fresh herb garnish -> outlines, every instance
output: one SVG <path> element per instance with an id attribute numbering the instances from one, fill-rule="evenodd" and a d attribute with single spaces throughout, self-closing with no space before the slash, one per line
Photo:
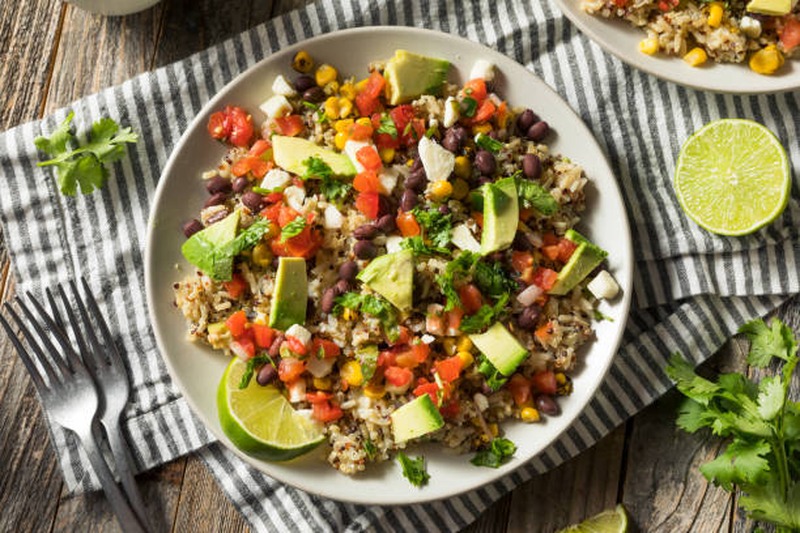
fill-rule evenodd
<path id="1" fill-rule="evenodd" d="M 376 447 L 372 441 L 367 437 L 363 443 L 363 448 L 366 455 L 369 460 L 374 460 L 377 455 L 377 451 Z"/>
<path id="2" fill-rule="evenodd" d="M 489 360 L 483 354 L 479 354 L 478 365 L 478 370 L 486 379 L 486 384 L 492 391 L 496 391 L 509 380 L 508 378 L 499 372 Z"/>
<path id="3" fill-rule="evenodd" d="M 320 179 L 320 192 L 325 196 L 327 200 L 334 202 L 345 198 L 352 187 L 349 183 L 336 179 L 333 171 L 327 163 L 319 157 L 311 156 L 302 163 L 307 167 L 301 178 L 304 180 L 314 177 Z"/>
<path id="4" fill-rule="evenodd" d="M 245 389 L 249 384 L 255 372 L 256 368 L 259 368 L 265 364 L 269 364 L 275 367 L 275 363 L 269 355 L 265 354 L 257 356 L 248 359 L 245 370 L 238 385 L 238 389 Z"/>
<path id="5" fill-rule="evenodd" d="M 559 205 L 556 199 L 552 196 L 548 190 L 536 182 L 517 177 L 516 182 L 518 196 L 522 201 L 523 206 L 535 209 L 543 215 L 548 216 L 555 214 L 559 210 Z"/>
<path id="6" fill-rule="evenodd" d="M 334 314 L 340 314 L 344 308 L 362 312 L 378 318 L 387 335 L 391 338 L 397 334 L 397 318 L 394 306 L 389 302 L 381 297 L 369 294 L 363 294 L 352 292 L 348 292 L 339 296 L 335 299 Z"/>
<path id="7" fill-rule="evenodd" d="M 493 153 L 497 153 L 504 147 L 503 143 L 483 133 L 478 133 L 475 137 L 475 141 L 476 145 L 480 147 Z"/>
<path id="8" fill-rule="evenodd" d="M 390 135 L 394 139 L 396 139 L 398 135 L 398 132 L 395 124 L 392 118 L 387 114 L 383 113 L 380 118 L 380 122 L 376 133 L 382 133 Z"/>
<path id="9" fill-rule="evenodd" d="M 256 245 L 269 229 L 270 221 L 266 219 L 260 219 L 242 231 L 232 240 L 223 244 L 218 244 L 208 238 L 203 231 L 196 233 L 185 242 L 182 248 L 182 252 L 187 261 L 202 271 L 215 281 L 227 281 L 232 278 L 234 258 L 243 251 Z"/>
<path id="10" fill-rule="evenodd" d="M 481 291 L 483 295 L 488 296 L 495 300 L 508 295 L 517 289 L 517 284 L 500 262 L 495 261 L 489 262 L 477 261 L 474 268 L 473 280 Z"/>
<path id="11" fill-rule="evenodd" d="M 481 256 L 479 254 L 467 251 L 463 251 L 454 259 L 447 264 L 444 272 L 436 277 L 437 283 L 446 299 L 445 311 L 451 310 L 455 307 L 461 305 L 460 298 L 455 287 L 455 282 L 457 278 L 461 278 L 469 276 L 475 263 L 479 261 Z"/>
<path id="12" fill-rule="evenodd" d="M 435 209 L 427 210 L 417 207 L 412 210 L 417 221 L 424 230 L 425 238 L 431 242 L 434 247 L 444 247 L 451 242 L 452 234 L 452 213 L 444 214 Z"/>
<path id="13" fill-rule="evenodd" d="M 473 465 L 495 468 L 499 467 L 516 452 L 517 446 L 510 440 L 503 437 L 497 437 L 492 440 L 488 449 L 479 451 L 470 461 Z"/>
<path id="14" fill-rule="evenodd" d="M 613 317 L 606 315 L 598 310 L 596 308 L 593 312 L 594 319 L 598 321 L 602 321 L 606 320 L 611 322 L 615 322 L 614 321 Z"/>
<path id="15" fill-rule="evenodd" d="M 281 230 L 280 242 L 284 242 L 288 239 L 296 236 L 303 232 L 307 224 L 306 220 L 304 216 L 300 215 L 286 224 Z"/>
<path id="16" fill-rule="evenodd" d="M 308 101 L 302 99 L 301 104 L 303 106 L 314 111 L 318 111 L 320 108 L 318 105 Z"/>
<path id="17" fill-rule="evenodd" d="M 305 166 L 305 171 L 300 177 L 304 180 L 314 177 L 318 178 L 329 177 L 333 176 L 333 171 L 329 165 L 321 158 L 315 156 L 311 156 L 303 161 L 303 165 Z"/>
<path id="18" fill-rule="evenodd" d="M 432 124 L 425 132 L 425 137 L 430 139 L 431 138 L 436 135 L 438 135 L 439 131 L 438 124 Z"/>
<path id="19" fill-rule="evenodd" d="M 420 456 L 414 459 L 407 456 L 402 452 L 398 452 L 396 456 L 402 468 L 402 475 L 407 478 L 411 484 L 417 487 L 420 487 L 427 483 L 431 476 L 427 472 L 424 457 Z"/>
<path id="20" fill-rule="evenodd" d="M 406 237 L 399 244 L 402 249 L 410 249 L 416 255 L 450 254 L 450 249 L 427 245 L 421 236 L 415 236 L 413 237 Z"/>
<path id="21" fill-rule="evenodd" d="M 483 330 L 499 319 L 506 311 L 505 307 L 509 299 L 509 294 L 503 294 L 497 301 L 494 306 L 483 304 L 479 310 L 474 314 L 463 318 L 459 329 L 464 333 L 475 333 Z"/>
<path id="22" fill-rule="evenodd" d="M 715 382 L 696 375 L 692 365 L 677 354 L 672 356 L 667 372 L 687 398 L 681 407 L 677 425 L 691 434 L 702 428 L 710 428 L 715 435 L 731 439 L 724 452 L 715 459 L 701 466 L 700 470 L 707 479 L 729 491 L 736 485 L 742 492 L 739 502 L 751 519 L 772 523 L 781 531 L 795 531 L 800 529 L 800 482 L 796 479 L 800 468 L 800 403 L 789 400 L 788 390 L 797 362 L 797 340 L 789 327 L 774 318 L 769 325 L 759 319 L 746 324 L 738 330 L 747 336 L 751 343 L 747 361 L 753 367 L 766 368 L 774 357 L 783 361 L 782 373 L 753 382 L 740 373 L 721 374 Z"/>
<path id="23" fill-rule="evenodd" d="M 129 128 L 120 129 L 119 125 L 111 118 L 104 118 L 92 123 L 90 138 L 82 145 L 71 131 L 70 124 L 74 117 L 74 112 L 70 112 L 66 118 L 49 137 L 39 136 L 34 141 L 36 148 L 54 157 L 36 164 L 41 167 L 54 165 L 61 194 L 74 196 L 79 186 L 82 194 L 87 194 L 102 187 L 108 174 L 108 170 L 105 165 L 121 159 L 125 154 L 124 143 L 137 143 L 138 135 Z"/>
<path id="24" fill-rule="evenodd" d="M 268 189 L 262 187 L 256 186 L 252 186 L 252 191 L 262 195 L 266 195 L 275 192 L 274 190 Z"/>
<path id="25" fill-rule="evenodd" d="M 477 100 L 471 97 L 467 96 L 462 99 L 460 105 L 460 111 L 461 115 L 468 117 L 472 117 L 475 115 L 478 105 Z"/>

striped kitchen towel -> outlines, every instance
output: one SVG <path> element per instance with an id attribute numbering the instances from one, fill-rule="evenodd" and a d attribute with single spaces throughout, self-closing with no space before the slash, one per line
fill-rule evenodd
<path id="1" fill-rule="evenodd" d="M 256 530 L 451 530 L 465 526 L 508 490 L 580 453 L 672 386 L 663 369 L 668 355 L 677 349 L 699 363 L 716 351 L 744 321 L 768 313 L 800 288 L 798 277 L 800 211 L 795 197 L 777 222 L 749 237 L 733 239 L 714 236 L 698 229 L 684 217 L 671 191 L 670 174 L 683 139 L 707 121 L 722 117 L 753 117 L 776 133 L 790 152 L 793 168 L 799 168 L 800 92 L 769 96 L 740 97 L 701 93 L 661 81 L 630 68 L 605 53 L 572 27 L 550 0 L 523 2 L 512 0 L 419 3 L 408 0 L 325 0 L 275 19 L 201 53 L 76 102 L 42 121 L 26 124 L 0 134 L 0 209 L 4 242 L 11 254 L 18 290 L 31 291 L 83 275 L 90 281 L 128 357 L 134 397 L 124 417 L 138 464 L 144 470 L 198 449 L 221 485 Z M 581 116 L 604 148 L 619 180 L 632 224 L 636 262 L 634 306 L 618 356 L 594 400 L 573 427 L 540 456 L 497 483 L 447 501 L 409 507 L 368 507 L 328 501 L 283 485 L 255 471 L 212 440 L 212 435 L 195 419 L 172 383 L 156 348 L 144 302 L 143 249 L 148 211 L 160 173 L 182 131 L 210 97 L 233 77 L 273 51 L 313 35 L 348 27 L 379 24 L 419 26 L 453 33 L 490 46 L 522 63 L 560 93 Z M 128 147 L 129 157 L 115 164 L 105 189 L 88 196 L 68 197 L 61 195 L 49 173 L 37 168 L 33 138 L 54 128 L 73 109 L 79 131 L 101 116 L 111 116 L 142 134 L 138 145 Z M 85 457 L 71 438 L 54 425 L 52 433 L 69 489 L 86 490 L 98 487 Z"/>

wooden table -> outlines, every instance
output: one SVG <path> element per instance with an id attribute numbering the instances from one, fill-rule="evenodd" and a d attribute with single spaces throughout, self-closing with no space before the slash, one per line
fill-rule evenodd
<path id="1" fill-rule="evenodd" d="M 0 3 L 0 130 L 47 115 L 67 103 L 157 67 L 176 61 L 299 5 L 306 1 L 212 0 L 168 0 L 140 14 L 119 18 L 107 18 L 89 14 L 57 0 L 8 0 Z M 634 529 L 645 532 L 712 531 L 750 531 L 754 527 L 737 511 L 736 498 L 706 483 L 696 467 L 719 452 L 718 440 L 675 431 L 674 421 L 679 395 L 673 391 L 578 457 L 547 474 L 534 479 L 500 500 L 467 531 L 512 531 L 549 532 L 623 502 L 630 513 Z M 0 531 L 119 531 L 113 514 L 102 494 L 67 495 L 34 389 L 23 366 L 3 336 L 0 357 Z M 237 531 L 249 529 L 199 459 L 189 455 L 137 477 L 148 506 L 160 531 Z M 725 346 L 709 363 L 715 368 L 744 370 L 742 341 L 737 338 Z M 14 279 L 5 253 L 0 272 L 0 297 L 4 302 L 14 294 Z M 798 298 L 777 313 L 797 331 L 800 324 Z"/>

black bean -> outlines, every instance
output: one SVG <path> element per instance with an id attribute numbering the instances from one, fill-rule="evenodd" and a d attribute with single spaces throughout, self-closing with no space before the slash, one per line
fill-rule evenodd
<path id="1" fill-rule="evenodd" d="M 534 180 L 539 178 L 541 174 L 541 162 L 539 157 L 535 154 L 528 153 L 524 156 L 522 161 L 523 171 L 524 175 L 528 178 Z"/>
<path id="2" fill-rule="evenodd" d="M 381 232 L 388 234 L 392 232 L 396 229 L 396 224 L 395 217 L 391 214 L 388 214 L 381 216 L 375 225 Z"/>
<path id="3" fill-rule="evenodd" d="M 357 263 L 354 261 L 347 261 L 341 265 L 339 269 L 339 277 L 344 280 L 349 281 L 354 281 L 359 270 Z"/>
<path id="4" fill-rule="evenodd" d="M 224 204 L 227 199 L 227 194 L 220 192 L 211 195 L 204 204 L 204 207 L 208 207 L 213 206 Z"/>
<path id="5" fill-rule="evenodd" d="M 440 205 L 438 208 L 439 213 L 446 215 L 450 213 L 450 208 L 446 205 Z"/>
<path id="6" fill-rule="evenodd" d="M 232 187 L 231 180 L 227 178 L 220 176 L 215 176 L 207 180 L 205 184 L 207 191 L 211 194 L 219 193 L 220 192 L 227 193 L 231 191 Z"/>
<path id="7" fill-rule="evenodd" d="M 248 208 L 252 212 L 256 212 L 260 210 L 263 203 L 263 196 L 255 192 L 251 191 L 246 191 L 241 197 L 242 204 Z"/>
<path id="8" fill-rule="evenodd" d="M 496 169 L 496 163 L 494 155 L 490 152 L 486 150 L 478 150 L 475 155 L 474 160 L 474 164 L 480 173 L 484 175 L 492 176 Z"/>
<path id="9" fill-rule="evenodd" d="M 543 394 L 536 396 L 535 403 L 538 410 L 543 413 L 550 416 L 555 416 L 560 413 L 560 409 L 558 405 L 551 396 Z"/>
<path id="10" fill-rule="evenodd" d="M 343 279 L 339 279 L 334 286 L 334 291 L 337 296 L 345 293 L 349 291 L 351 287 L 350 285 L 350 281 Z"/>
<path id="11" fill-rule="evenodd" d="M 461 143 L 457 135 L 456 135 L 452 129 L 447 131 L 447 132 L 442 140 L 441 145 L 447 150 L 453 153 L 457 153 L 461 147 Z"/>
<path id="12" fill-rule="evenodd" d="M 390 214 L 396 212 L 396 206 L 391 198 L 383 195 L 379 195 L 379 202 L 377 218 L 379 218 L 387 214 Z"/>
<path id="13" fill-rule="evenodd" d="M 300 93 L 305 93 L 309 89 L 317 86 L 316 82 L 312 76 L 306 75 L 300 75 L 295 79 L 294 84 L 295 89 Z"/>
<path id="14" fill-rule="evenodd" d="M 354 246 L 353 249 L 355 256 L 361 259 L 370 259 L 374 258 L 377 254 L 377 249 L 375 245 L 370 241 L 357 241 Z"/>
<path id="15" fill-rule="evenodd" d="M 353 232 L 354 237 L 359 240 L 370 240 L 374 238 L 378 235 L 379 231 L 375 225 L 371 224 L 364 224 L 364 225 L 357 227 Z"/>
<path id="16" fill-rule="evenodd" d="M 524 251 L 533 251 L 536 249 L 529 240 L 523 232 L 517 232 L 512 243 L 513 250 Z"/>
<path id="17" fill-rule="evenodd" d="M 321 311 L 326 314 L 330 314 L 334 307 L 335 303 L 335 299 L 337 295 L 334 288 L 330 287 L 324 291 L 323 295 L 321 299 Z"/>
<path id="18" fill-rule="evenodd" d="M 285 339 L 285 335 L 283 333 L 279 333 L 274 340 L 270 347 L 267 354 L 275 360 L 280 354 L 280 348 L 282 344 Z"/>
<path id="19" fill-rule="evenodd" d="M 549 125 L 546 121 L 538 121 L 531 126 L 527 131 L 526 136 L 529 139 L 533 141 L 538 142 L 542 140 L 546 137 L 550 130 Z"/>
<path id="20" fill-rule="evenodd" d="M 518 130 L 521 134 L 525 134 L 532 125 L 538 121 L 539 121 L 539 117 L 530 109 L 526 109 L 524 112 L 519 115 L 516 122 Z"/>
<path id="21" fill-rule="evenodd" d="M 324 92 L 322 88 L 315 86 L 303 92 L 303 100 L 313 103 L 319 103 L 323 101 L 326 97 Z"/>
<path id="22" fill-rule="evenodd" d="M 203 225 L 198 219 L 193 219 L 183 224 L 182 229 L 183 233 L 187 238 L 191 237 L 195 233 L 204 229 Z"/>
<path id="23" fill-rule="evenodd" d="M 272 382 L 277 378 L 277 371 L 273 365 L 269 363 L 265 363 L 259 370 L 257 375 L 256 380 L 259 385 L 263 386 L 267 385 Z"/>
<path id="24" fill-rule="evenodd" d="M 541 308 L 538 305 L 534 304 L 524 308 L 517 321 L 520 328 L 527 330 L 532 330 L 536 325 L 536 320 L 541 312 Z"/>
<path id="25" fill-rule="evenodd" d="M 459 145 L 463 145 L 466 140 L 468 136 L 467 130 L 463 126 L 459 125 L 455 125 L 449 130 L 455 136 L 459 143 Z"/>
<path id="26" fill-rule="evenodd" d="M 244 176 L 240 176 L 235 179 L 232 184 L 232 188 L 233 192 L 237 193 L 241 193 L 248 187 L 250 183 L 248 179 Z"/>
<path id="27" fill-rule="evenodd" d="M 417 193 L 422 193 L 425 189 L 427 185 L 427 177 L 424 168 L 420 167 L 419 169 L 411 171 L 404 183 L 405 188 L 412 190 Z"/>
<path id="28" fill-rule="evenodd" d="M 406 189 L 403 193 L 401 198 L 400 205 L 401 210 L 406 211 L 411 211 L 417 205 L 418 201 L 418 195 L 414 190 L 410 189 Z"/>

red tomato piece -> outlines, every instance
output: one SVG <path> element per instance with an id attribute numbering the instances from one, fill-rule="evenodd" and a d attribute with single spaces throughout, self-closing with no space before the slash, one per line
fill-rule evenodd
<path id="1" fill-rule="evenodd" d="M 237 340 L 231 341 L 230 346 L 231 351 L 238 357 L 245 360 L 255 356 L 255 345 L 253 341 L 247 338 L 241 338 Z"/>
<path id="2" fill-rule="evenodd" d="M 780 31 L 779 35 L 780 41 L 787 54 L 800 44 L 800 19 L 785 17 L 783 23 L 783 27 Z"/>
<path id="3" fill-rule="evenodd" d="M 349 129 L 350 134 L 349 139 L 356 141 L 364 141 L 369 140 L 372 136 L 373 132 L 373 128 L 369 125 L 357 123 L 354 123 Z"/>
<path id="4" fill-rule="evenodd" d="M 272 203 L 274 204 L 262 209 L 260 215 L 263 217 L 277 224 L 279 219 L 282 205 L 278 203 Z"/>
<path id="5" fill-rule="evenodd" d="M 379 179 L 374 171 L 370 170 L 365 170 L 357 175 L 356 176 L 353 181 L 353 186 L 356 191 L 363 193 L 378 193 L 380 185 Z"/>
<path id="6" fill-rule="evenodd" d="M 364 146 L 356 152 L 356 160 L 368 171 L 377 172 L 383 165 L 377 150 L 372 146 Z"/>
<path id="7" fill-rule="evenodd" d="M 396 365 L 396 355 L 395 351 L 391 350 L 385 350 L 380 352 L 376 364 L 379 367 L 388 367 Z"/>
<path id="8" fill-rule="evenodd" d="M 207 127 L 209 132 L 212 137 L 219 140 L 226 141 L 235 146 L 244 147 L 249 145 L 254 133 L 254 129 L 252 117 L 240 107 L 236 106 L 226 106 L 222 111 L 213 113 L 209 119 Z"/>
<path id="9" fill-rule="evenodd" d="M 399 135 L 402 135 L 405 129 L 414 117 L 414 112 L 413 107 L 409 104 L 404 104 L 394 107 L 389 113 L 390 117 L 394 123 Z"/>
<path id="10" fill-rule="evenodd" d="M 542 246 L 541 251 L 544 256 L 549 260 L 554 261 L 558 258 L 560 249 L 558 244 L 554 244 L 550 245 L 546 245 Z"/>
<path id="11" fill-rule="evenodd" d="M 413 393 L 416 396 L 421 396 L 424 394 L 428 394 L 435 405 L 438 403 L 438 391 L 440 390 L 435 382 L 428 382 L 423 378 L 418 379 L 418 385 L 414 388 Z"/>
<path id="12" fill-rule="evenodd" d="M 458 378 L 462 367 L 462 359 L 457 355 L 438 361 L 434 365 L 435 369 L 441 379 L 447 382 L 452 382 Z"/>
<path id="13" fill-rule="evenodd" d="M 496 105 L 491 101 L 491 100 L 487 99 L 480 103 L 475 114 L 471 119 L 470 122 L 474 124 L 485 122 L 489 121 L 494 115 L 497 109 Z"/>
<path id="14" fill-rule="evenodd" d="M 527 268 L 531 267 L 534 261 L 533 256 L 530 252 L 517 251 L 512 251 L 511 264 L 514 271 L 521 274 Z"/>
<path id="15" fill-rule="evenodd" d="M 343 416 L 343 411 L 339 406 L 329 401 L 312 403 L 312 418 L 323 423 L 329 422 L 337 420 Z"/>
<path id="16" fill-rule="evenodd" d="M 315 391 L 311 392 L 306 392 L 306 401 L 313 404 L 326 402 L 332 398 L 332 394 L 322 391 Z"/>
<path id="17" fill-rule="evenodd" d="M 306 355 L 308 351 L 307 347 L 301 340 L 296 337 L 292 336 L 287 336 L 285 341 L 287 346 L 291 351 L 300 355 Z"/>
<path id="18" fill-rule="evenodd" d="M 282 228 L 300 216 L 300 213 L 290 207 L 286 205 L 281 205 L 277 221 L 278 225 Z"/>
<path id="19" fill-rule="evenodd" d="M 466 83 L 463 90 L 463 94 L 474 99 L 480 104 L 487 96 L 487 90 L 484 78 L 475 78 Z"/>
<path id="20" fill-rule="evenodd" d="M 270 203 L 272 204 L 283 201 L 283 193 L 279 192 L 274 192 L 267 194 L 264 198 L 267 203 Z"/>
<path id="21" fill-rule="evenodd" d="M 474 284 L 470 283 L 462 286 L 458 289 L 458 294 L 464 311 L 468 314 L 474 314 L 480 309 L 483 304 L 482 296 L 479 289 Z"/>
<path id="22" fill-rule="evenodd" d="M 341 354 L 341 349 L 336 343 L 330 340 L 316 337 L 312 341 L 312 347 L 311 354 L 318 357 L 327 358 L 336 357 Z"/>
<path id="23" fill-rule="evenodd" d="M 379 196 L 377 192 L 360 192 L 356 199 L 356 209 L 370 219 L 376 219 L 379 212 Z"/>
<path id="24" fill-rule="evenodd" d="M 260 157 L 264 155 L 272 146 L 270 142 L 266 140 L 262 139 L 257 139 L 249 150 L 248 155 L 256 157 Z"/>
<path id="25" fill-rule="evenodd" d="M 411 383 L 413 379 L 413 372 L 409 369 L 396 366 L 390 366 L 385 369 L 384 376 L 387 382 L 396 387 L 403 387 Z"/>
<path id="26" fill-rule="evenodd" d="M 565 263 L 569 260 L 578 245 L 572 241 L 566 238 L 562 238 L 559 242 L 558 247 L 559 248 L 558 255 L 559 260 Z"/>
<path id="27" fill-rule="evenodd" d="M 252 156 L 245 156 L 235 162 L 231 169 L 231 173 L 238 177 L 246 174 L 249 172 L 258 178 L 262 178 L 272 166 L 272 162 L 265 161 L 258 157 Z"/>
<path id="28" fill-rule="evenodd" d="M 439 409 L 440 413 L 444 418 L 451 419 L 457 416 L 460 411 L 460 405 L 457 399 L 454 399 L 442 405 Z"/>
<path id="29" fill-rule="evenodd" d="M 287 357 L 281 359 L 278 365 L 278 376 L 281 381 L 285 383 L 291 382 L 298 378 L 305 370 L 305 363 L 297 358 Z"/>
<path id="30" fill-rule="evenodd" d="M 545 291 L 549 291 L 556 283 L 558 274 L 554 270 L 543 267 L 539 267 L 534 271 L 533 276 L 532 283 L 538 286 Z"/>
<path id="31" fill-rule="evenodd" d="M 373 71 L 370 75 L 364 89 L 356 95 L 356 105 L 361 116 L 368 116 L 374 113 L 380 105 L 379 97 L 385 86 L 385 78 L 377 71 Z"/>
<path id="32" fill-rule="evenodd" d="M 412 212 L 408 211 L 399 214 L 396 218 L 396 224 L 403 237 L 410 237 L 420 235 L 421 231 L 420 226 Z"/>
<path id="33" fill-rule="evenodd" d="M 225 115 L 222 111 L 218 111 L 209 116 L 209 121 L 207 125 L 207 129 L 211 137 L 218 140 L 222 140 L 226 139 L 229 133 L 229 129 Z"/>
<path id="34" fill-rule="evenodd" d="M 244 293 L 248 287 L 247 283 L 241 275 L 237 273 L 234 273 L 230 281 L 223 282 L 224 287 L 231 297 L 235 299 L 240 297 Z"/>
<path id="35" fill-rule="evenodd" d="M 521 406 L 530 402 L 532 398 L 531 383 L 528 379 L 521 374 L 515 373 L 509 380 L 507 386 L 516 406 Z"/>
<path id="36" fill-rule="evenodd" d="M 410 342 L 411 338 L 411 333 L 410 329 L 404 326 L 398 326 L 399 333 L 397 338 L 393 341 L 389 340 L 387 341 L 390 346 L 396 346 L 406 344 Z"/>
<path id="37" fill-rule="evenodd" d="M 300 115 L 288 115 L 283 117 L 278 117 L 274 119 L 275 129 L 278 134 L 293 137 L 299 135 L 306 128 Z"/>
<path id="38" fill-rule="evenodd" d="M 252 330 L 255 343 L 258 348 L 267 349 L 271 346 L 276 336 L 275 330 L 265 325 L 259 324 L 252 324 L 250 329 Z"/>
<path id="39" fill-rule="evenodd" d="M 555 373 L 551 370 L 544 371 L 541 371 L 534 374 L 531 379 L 532 386 L 538 393 L 551 395 L 555 395 L 557 391 L 557 383 Z"/>
<path id="40" fill-rule="evenodd" d="M 231 335 L 235 338 L 241 337 L 244 333 L 248 322 L 246 314 L 242 309 L 231 314 L 226 321 L 225 324 Z"/>

